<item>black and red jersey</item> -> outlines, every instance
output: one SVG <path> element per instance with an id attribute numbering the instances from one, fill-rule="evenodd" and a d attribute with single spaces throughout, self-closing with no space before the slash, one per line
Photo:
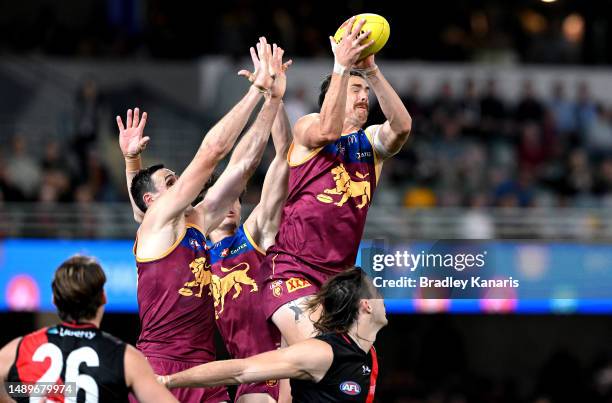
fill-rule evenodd
<path id="1" fill-rule="evenodd" d="M 63 323 L 56 326 L 44 328 L 24 336 L 18 345 L 16 359 L 9 372 L 7 382 L 16 382 L 25 384 L 44 383 L 53 383 L 66 386 L 70 384 L 76 387 L 76 403 L 103 402 L 127 402 L 129 390 L 125 382 L 124 359 L 127 344 L 90 324 L 75 324 Z M 47 401 L 64 402 L 65 397 L 61 395 L 47 395 Z M 30 397 L 14 399 L 18 402 L 30 402 Z"/>
<path id="2" fill-rule="evenodd" d="M 372 403 L 374 399 L 378 369 L 377 355 L 373 346 L 367 354 L 348 335 L 339 333 L 329 333 L 315 337 L 329 344 L 332 348 L 334 357 L 332 364 L 322 379 L 318 382 L 291 379 L 291 391 L 294 403 L 351 402 Z"/>

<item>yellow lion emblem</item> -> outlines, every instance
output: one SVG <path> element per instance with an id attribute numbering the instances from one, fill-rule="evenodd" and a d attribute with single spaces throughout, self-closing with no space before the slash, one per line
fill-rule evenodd
<path id="1" fill-rule="evenodd" d="M 241 293 L 243 285 L 251 287 L 250 293 L 258 291 L 258 287 L 255 281 L 246 274 L 250 268 L 248 263 L 243 262 L 231 268 L 227 269 L 222 267 L 221 270 L 224 272 L 231 272 L 223 277 L 212 274 L 210 282 L 210 289 L 214 299 L 215 315 L 217 319 L 224 309 L 224 303 L 226 295 L 230 292 L 231 289 L 234 289 L 234 294 L 232 295 L 232 299 L 236 299 Z M 242 265 L 246 266 L 246 268 L 242 270 L 233 270 Z M 220 310 L 216 310 L 220 305 Z"/>
<path id="2" fill-rule="evenodd" d="M 189 266 L 191 270 L 195 277 L 193 281 L 186 282 L 182 288 L 178 291 L 180 295 L 186 296 L 190 296 L 194 295 L 193 291 L 191 288 L 195 287 L 199 287 L 199 292 L 195 296 L 201 298 L 202 294 L 203 287 L 209 285 L 211 281 L 212 276 L 210 271 L 205 269 L 207 269 L 211 266 L 206 264 L 206 257 L 200 257 L 191 262 Z"/>
<path id="3" fill-rule="evenodd" d="M 358 181 L 353 181 L 348 173 L 342 163 L 340 165 L 332 169 L 331 173 L 335 182 L 335 188 L 329 189 L 325 189 L 323 194 L 318 195 L 317 199 L 324 202 L 332 202 L 331 198 L 324 194 L 343 195 L 340 201 L 333 204 L 339 207 L 343 206 L 348 201 L 350 197 L 361 197 L 361 203 L 356 206 L 360 209 L 362 208 L 371 200 L 370 182 L 366 180 Z M 362 174 L 356 171 L 355 175 L 360 179 L 364 179 L 368 177 L 370 173 Z"/>

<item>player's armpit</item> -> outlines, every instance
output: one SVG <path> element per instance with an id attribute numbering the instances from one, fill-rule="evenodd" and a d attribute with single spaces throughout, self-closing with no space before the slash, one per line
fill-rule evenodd
<path id="1" fill-rule="evenodd" d="M 125 376 L 126 384 L 136 396 L 139 402 L 147 403 L 164 402 L 177 402 L 173 395 L 162 385 L 158 383 L 153 371 L 142 354 L 133 347 L 127 344 L 124 359 Z"/>

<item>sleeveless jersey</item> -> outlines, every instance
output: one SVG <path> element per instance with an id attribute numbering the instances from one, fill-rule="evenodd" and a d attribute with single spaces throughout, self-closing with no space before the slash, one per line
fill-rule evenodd
<path id="1" fill-rule="evenodd" d="M 356 402 L 373 403 L 378 372 L 378 365 L 376 352 L 373 346 L 367 354 L 346 334 L 328 333 L 315 337 L 329 344 L 332 348 L 334 356 L 332 364 L 322 379 L 318 383 L 291 379 L 291 389 L 294 403 L 343 402 Z"/>
<path id="2" fill-rule="evenodd" d="M 343 135 L 336 141 L 314 151 L 298 164 L 290 164 L 289 190 L 275 244 L 268 252 L 269 255 L 282 254 L 290 255 L 318 270 L 330 275 L 340 272 L 354 264 L 365 225 L 366 217 L 377 182 L 377 159 L 371 140 L 372 136 L 362 130 L 349 134 Z"/>
<path id="3" fill-rule="evenodd" d="M 233 236 L 229 236 L 214 244 L 209 243 L 210 248 L 211 270 L 212 276 L 210 288 L 214 301 L 215 314 L 217 326 L 225 343 L 226 347 L 233 358 L 243 358 L 277 348 L 280 344 L 280 334 L 277 329 L 267 318 L 261 309 L 261 292 L 264 282 L 270 274 L 261 270 L 261 264 L 265 257 L 265 251 L 255 244 L 244 225 L 241 225 Z"/>
<path id="4" fill-rule="evenodd" d="M 80 325 L 63 323 L 56 326 L 44 328 L 23 337 L 18 345 L 16 359 L 9 371 L 7 381 L 31 384 L 38 382 L 54 382 L 67 388 L 76 386 L 76 402 L 127 402 L 129 390 L 125 382 L 124 363 L 126 344 L 120 340 L 88 324 Z M 49 394 L 46 401 L 68 402 L 68 397 L 57 394 Z M 18 402 L 30 402 L 30 397 L 14 398 Z M 69 391 L 65 389 L 66 396 L 75 396 L 75 390 Z"/>
<path id="5" fill-rule="evenodd" d="M 138 277 L 137 293 L 141 330 L 136 347 L 146 356 L 195 363 L 207 362 L 215 359 L 213 301 L 209 293 L 211 275 L 205 236 L 194 226 L 188 225 L 183 236 L 179 238 L 173 246 L 157 259 L 137 259 Z"/>

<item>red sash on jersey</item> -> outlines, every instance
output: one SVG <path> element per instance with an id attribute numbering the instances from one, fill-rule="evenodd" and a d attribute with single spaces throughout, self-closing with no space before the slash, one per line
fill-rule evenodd
<path id="1" fill-rule="evenodd" d="M 375 394 L 377 375 L 378 377 L 378 364 L 376 351 L 373 345 L 370 350 L 372 358 L 372 370 L 370 376 L 370 385 L 367 398 L 366 403 L 373 403 Z M 346 335 L 342 333 L 342 336 L 348 344 L 352 345 L 352 344 Z"/>

